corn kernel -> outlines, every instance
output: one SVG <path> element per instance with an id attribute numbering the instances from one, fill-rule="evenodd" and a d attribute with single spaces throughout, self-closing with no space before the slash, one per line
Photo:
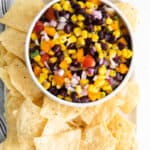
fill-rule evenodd
<path id="1" fill-rule="evenodd" d="M 98 26 L 94 26 L 94 31 L 98 32 L 99 31 L 101 30 L 101 26 L 100 25 Z"/>
<path id="2" fill-rule="evenodd" d="M 105 97 L 106 95 L 106 93 L 104 92 L 100 92 L 101 98 Z"/>
<path id="3" fill-rule="evenodd" d="M 115 30 L 113 33 L 113 35 L 117 38 L 121 36 L 121 34 L 120 30 Z"/>
<path id="4" fill-rule="evenodd" d="M 77 45 L 78 47 L 83 46 L 85 45 L 85 41 L 84 38 L 80 37 L 79 37 L 77 41 Z"/>
<path id="5" fill-rule="evenodd" d="M 86 9 L 86 12 L 89 14 L 91 14 L 93 10 L 94 9 Z"/>
<path id="6" fill-rule="evenodd" d="M 94 84 L 95 84 L 96 87 L 102 87 L 104 85 L 105 81 L 106 80 L 103 80 L 97 79 Z"/>
<path id="7" fill-rule="evenodd" d="M 94 3 L 87 1 L 85 4 L 86 7 L 89 8 L 95 8 L 95 7 Z"/>
<path id="8" fill-rule="evenodd" d="M 116 75 L 116 71 L 114 70 L 110 70 L 109 76 L 110 74 L 111 77 L 115 77 Z"/>
<path id="9" fill-rule="evenodd" d="M 106 85 L 102 87 L 103 90 L 109 93 L 113 90 L 112 89 L 111 85 Z"/>
<path id="10" fill-rule="evenodd" d="M 73 54 L 72 57 L 74 59 L 78 58 L 77 57 L 76 54 Z"/>
<path id="11" fill-rule="evenodd" d="M 78 40 L 77 39 L 76 37 L 72 35 L 73 36 L 70 36 L 69 40 L 68 38 L 69 43 L 74 43 Z"/>
<path id="12" fill-rule="evenodd" d="M 80 21 L 81 22 L 77 22 L 77 24 L 80 28 L 84 28 L 84 23 Z"/>
<path id="13" fill-rule="evenodd" d="M 63 9 L 66 11 L 73 12 L 73 10 L 71 6 L 69 1 L 65 1 L 63 5 Z"/>
<path id="14" fill-rule="evenodd" d="M 78 21 L 77 20 L 77 16 L 75 14 L 71 16 L 71 20 L 74 22 Z"/>
<path id="15" fill-rule="evenodd" d="M 99 38 L 99 36 L 97 34 L 93 33 L 91 37 L 93 42 L 97 42 Z"/>
<path id="16" fill-rule="evenodd" d="M 66 60 L 67 64 L 71 64 L 72 63 L 72 59 L 69 57 L 65 57 L 65 62 Z"/>
<path id="17" fill-rule="evenodd" d="M 88 31 L 87 30 L 83 30 L 81 33 L 82 38 L 87 38 L 88 36 Z"/>
<path id="18" fill-rule="evenodd" d="M 66 50 L 66 46 L 63 44 L 61 44 L 61 48 L 63 52 L 64 51 Z"/>
<path id="19" fill-rule="evenodd" d="M 100 73 L 98 74 L 105 75 L 107 71 L 107 70 L 105 66 L 104 65 L 100 67 L 98 71 Z"/>
<path id="20" fill-rule="evenodd" d="M 89 83 L 89 80 L 87 79 L 81 79 L 80 82 L 81 85 L 85 85 Z"/>
<path id="21" fill-rule="evenodd" d="M 43 85 L 46 90 L 49 89 L 51 84 L 49 83 L 51 82 L 44 82 Z"/>
<path id="22" fill-rule="evenodd" d="M 65 70 L 68 68 L 68 64 L 65 60 L 61 62 L 59 66 L 61 66 L 59 67 Z"/>
<path id="23" fill-rule="evenodd" d="M 128 59 L 132 57 L 132 51 L 128 49 L 123 49 L 121 52 L 121 56 Z"/>
<path id="24" fill-rule="evenodd" d="M 40 62 L 41 58 L 41 57 L 42 56 L 38 55 L 34 57 L 34 59 L 36 62 Z"/>
<path id="25" fill-rule="evenodd" d="M 116 70 L 121 73 L 123 74 L 127 73 L 128 69 L 127 65 L 123 64 L 120 64 Z"/>
<path id="26" fill-rule="evenodd" d="M 116 50 L 111 49 L 110 51 L 109 49 L 109 57 L 112 58 L 116 56 Z"/>
<path id="27" fill-rule="evenodd" d="M 77 20 L 80 21 L 84 21 L 85 19 L 83 15 L 79 14 L 77 17 Z"/>
<path id="28" fill-rule="evenodd" d="M 95 93 L 95 95 L 98 91 L 99 93 L 99 88 L 92 84 L 90 86 L 89 84 L 88 91 L 88 92 Z"/>
<path id="29" fill-rule="evenodd" d="M 72 49 L 70 49 L 69 51 L 68 49 L 68 54 L 76 54 L 76 50 Z"/>
<path id="30" fill-rule="evenodd" d="M 50 63 L 55 63 L 57 61 L 57 57 L 51 57 L 49 60 Z"/>
<path id="31" fill-rule="evenodd" d="M 34 33 L 31 34 L 31 38 L 33 41 L 37 40 L 37 35 Z"/>
<path id="32" fill-rule="evenodd" d="M 62 44 L 66 42 L 67 41 L 67 37 L 65 35 L 61 35 L 59 38 L 59 42 L 61 43 L 58 44 L 62 43 Z"/>
<path id="33" fill-rule="evenodd" d="M 75 27 L 73 31 L 74 33 L 77 37 L 81 35 L 81 28 L 77 27 L 76 28 Z"/>
<path id="34" fill-rule="evenodd" d="M 111 18 L 107 18 L 106 20 L 106 24 L 110 25 L 111 23 L 112 25 L 113 21 Z"/>
<path id="35" fill-rule="evenodd" d="M 52 81 L 53 77 L 53 75 L 49 75 L 48 80 L 51 81 Z"/>
<path id="36" fill-rule="evenodd" d="M 51 50 L 47 53 L 52 56 L 55 54 L 52 50 Z"/>
<path id="37" fill-rule="evenodd" d="M 64 98 L 66 101 L 71 101 L 71 97 L 68 96 Z"/>
<path id="38" fill-rule="evenodd" d="M 63 96 L 61 95 L 57 95 L 58 98 L 63 99 Z"/>
<path id="39" fill-rule="evenodd" d="M 97 50 L 98 52 L 102 50 L 101 47 L 101 45 L 99 43 L 95 43 L 96 52 Z"/>
<path id="40" fill-rule="evenodd" d="M 38 80 L 41 84 L 42 83 L 47 79 L 48 75 L 44 73 L 41 73 Z"/>
<path id="41" fill-rule="evenodd" d="M 50 71 L 46 68 L 42 68 L 42 72 L 46 74 L 50 73 L 48 72 Z"/>
<path id="42" fill-rule="evenodd" d="M 54 4 L 53 8 L 56 10 L 61 11 L 62 9 L 61 5 L 59 3 L 55 3 L 57 4 Z"/>
<path id="43" fill-rule="evenodd" d="M 78 1 L 78 5 L 79 4 L 81 8 L 85 8 L 85 4 L 81 1 Z"/>

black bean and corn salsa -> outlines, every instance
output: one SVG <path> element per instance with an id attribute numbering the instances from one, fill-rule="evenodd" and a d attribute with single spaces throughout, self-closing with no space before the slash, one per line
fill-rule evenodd
<path id="1" fill-rule="evenodd" d="M 31 37 L 30 44 L 30 58 L 33 71 L 40 84 L 48 91 L 54 95 L 64 100 L 79 103 L 85 103 L 98 100 L 106 96 L 110 93 L 121 83 L 128 71 L 128 70 L 132 56 L 131 43 L 130 36 L 124 23 L 116 12 L 110 7 L 98 0 L 61 0 L 50 7 L 35 24 Z"/>

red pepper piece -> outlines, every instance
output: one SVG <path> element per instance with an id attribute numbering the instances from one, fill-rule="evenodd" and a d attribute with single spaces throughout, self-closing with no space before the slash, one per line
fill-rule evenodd
<path id="1" fill-rule="evenodd" d="M 84 59 L 82 64 L 83 68 L 87 68 L 94 67 L 96 63 L 95 62 L 94 58 L 90 55 L 86 55 Z"/>

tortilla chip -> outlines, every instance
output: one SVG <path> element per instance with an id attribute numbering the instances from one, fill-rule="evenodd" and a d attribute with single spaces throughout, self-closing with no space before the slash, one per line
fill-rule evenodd
<path id="1" fill-rule="evenodd" d="M 125 113 L 129 113 L 133 111 L 137 105 L 139 101 L 140 96 L 139 92 L 140 94 L 139 90 L 139 86 L 136 80 L 132 78 L 132 79 L 128 81 L 128 82 L 122 91 L 121 90 L 119 94 L 118 92 L 118 97 L 124 101 L 124 103 L 121 107 L 121 110 Z"/>
<path id="2" fill-rule="evenodd" d="M 107 149 L 111 150 L 115 150 L 116 140 L 109 131 L 106 127 L 107 126 L 102 125 L 98 125 L 96 126 L 95 126 L 91 128 L 87 127 L 84 131 L 83 134 L 83 138 L 81 142 L 80 149 L 81 150 L 109 150 Z"/>
<path id="3" fill-rule="evenodd" d="M 6 69 L 4 68 L 0 68 L 0 79 L 3 80 L 4 84 L 5 82 L 5 86 L 8 87 L 6 88 L 13 91 L 16 90 L 14 86 L 13 86 L 11 82 L 10 77 Z"/>
<path id="4" fill-rule="evenodd" d="M 79 129 L 75 129 L 77 130 L 73 130 L 65 132 L 51 136 L 41 136 L 43 137 L 34 138 L 34 142 L 37 150 L 79 150 L 80 141 L 81 137 L 81 130 Z"/>
<path id="5" fill-rule="evenodd" d="M 51 100 L 47 97 L 45 95 L 44 99 L 44 103 L 42 108 L 41 109 L 41 116 L 45 117 L 49 119 L 53 119 L 55 117 L 62 118 L 66 121 L 68 121 L 72 119 L 77 117 L 81 112 L 81 109 L 79 108 L 66 106 Z"/>
<path id="6" fill-rule="evenodd" d="M 134 150 L 133 147 L 134 146 L 135 148 L 135 142 L 132 141 L 135 141 L 135 137 L 134 139 L 135 133 L 135 128 L 134 124 L 133 124 L 127 120 L 122 116 L 119 113 L 115 115 L 113 119 L 109 122 L 108 127 L 108 128 L 112 134 L 117 140 L 116 150 Z"/>
<path id="7" fill-rule="evenodd" d="M 34 99 L 40 99 L 42 97 L 42 93 L 40 91 L 34 83 L 30 77 L 29 73 L 24 63 L 22 63 L 22 61 L 16 58 L 11 64 L 7 66 L 8 73 L 10 77 L 11 81 L 11 82 L 13 85 L 24 97 L 29 98 L 33 100 Z"/>
<path id="8" fill-rule="evenodd" d="M 31 23 L 32 22 L 34 18 L 41 9 L 43 8 L 44 4 L 42 0 L 35 0 L 37 1 L 31 0 L 16 0 L 15 2 L 10 9 L 3 17 L 4 18 L 0 18 L 0 23 L 2 23 L 6 25 L 11 27 L 20 31 L 27 32 Z"/>
<path id="9" fill-rule="evenodd" d="M 24 56 L 24 50 L 25 40 L 26 36 L 25 33 L 22 33 L 11 28 L 6 29 L 4 32 L 3 31 L 0 35 L 0 40 L 3 46 L 10 52 L 17 56 L 21 59 L 23 60 L 25 59 Z"/>
<path id="10" fill-rule="evenodd" d="M 9 52 L 7 52 L 3 58 L 7 65 L 11 64 L 16 57 L 15 55 Z"/>
<path id="11" fill-rule="evenodd" d="M 69 130 L 71 130 L 71 127 L 65 122 L 63 118 L 56 118 L 52 119 L 48 120 L 48 121 L 43 131 L 42 136 L 52 135 L 55 134 Z"/>
<path id="12" fill-rule="evenodd" d="M 44 128 L 47 121 L 47 120 L 40 116 L 40 108 L 33 104 L 31 100 L 26 100 L 24 102 L 19 110 L 17 121 L 17 133 L 19 141 L 19 142 L 21 145 L 22 149 L 27 150 L 29 149 L 30 150 L 34 149 L 34 145 L 33 140 L 34 137 L 39 136 L 42 134 L 43 128 Z"/>
<path id="13" fill-rule="evenodd" d="M 8 93 L 7 92 L 7 96 L 5 102 L 5 112 L 7 124 L 7 138 L 4 143 L 3 146 L 3 150 L 21 150 L 20 147 L 17 136 L 16 124 L 16 120 L 18 115 L 18 111 L 20 107 L 24 100 L 24 97 L 19 93 L 15 91 L 16 92 L 12 92 L 12 91 Z"/>
<path id="14" fill-rule="evenodd" d="M 119 3 L 115 3 L 116 5 L 122 12 L 126 17 L 131 25 L 133 29 L 133 31 L 136 27 L 138 19 L 137 15 L 138 13 L 135 7 L 134 7 L 129 3 L 121 2 L 117 2 Z"/>
<path id="15" fill-rule="evenodd" d="M 3 47 L 1 43 L 0 44 L 0 67 L 2 67 L 6 65 L 6 64 L 3 58 L 4 58 L 4 57 L 7 52 L 4 47 Z"/>

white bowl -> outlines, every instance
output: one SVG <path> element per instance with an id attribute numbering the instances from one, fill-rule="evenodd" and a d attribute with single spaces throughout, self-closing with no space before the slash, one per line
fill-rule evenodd
<path id="1" fill-rule="evenodd" d="M 133 55 L 131 60 L 129 69 L 126 75 L 122 81 L 118 86 L 116 89 L 115 89 L 109 94 L 103 98 L 102 98 L 99 100 L 87 103 L 78 103 L 66 101 L 57 97 L 46 90 L 44 88 L 38 81 L 32 69 L 29 56 L 29 52 L 30 36 L 32 32 L 35 25 L 35 24 L 46 11 L 49 7 L 50 7 L 55 3 L 59 1 L 60 0 L 54 0 L 50 2 L 37 14 L 37 15 L 33 21 L 31 25 L 27 34 L 25 46 L 25 51 L 26 63 L 30 74 L 33 80 L 39 89 L 52 100 L 53 100 L 59 103 L 70 106 L 77 107 L 84 107 L 97 105 L 102 103 L 110 99 L 123 88 L 128 80 L 132 73 L 133 67 Z M 101 2 L 102 2 L 113 8 L 118 14 L 121 17 L 125 24 L 128 30 L 129 34 L 131 38 L 131 39 L 132 51 L 133 49 L 133 36 L 131 27 L 127 19 L 126 18 L 118 8 L 111 2 L 107 0 L 101 0 Z M 133 53 L 134 55 L 134 52 Z"/>

